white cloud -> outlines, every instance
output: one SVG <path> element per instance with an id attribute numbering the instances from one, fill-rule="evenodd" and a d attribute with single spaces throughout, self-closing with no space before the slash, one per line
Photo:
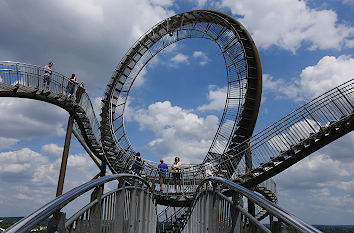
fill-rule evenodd
<path id="1" fill-rule="evenodd" d="M 173 3 L 173 1 L 171 0 L 151 0 L 152 3 L 159 6 L 171 6 Z"/>
<path id="2" fill-rule="evenodd" d="M 22 200 L 33 200 L 33 198 L 31 196 L 22 194 L 23 193 L 19 193 L 19 194 L 14 195 L 14 198 Z"/>
<path id="3" fill-rule="evenodd" d="M 193 57 L 199 60 L 199 64 L 202 66 L 206 65 L 209 62 L 209 58 L 208 57 L 204 52 L 200 51 L 194 51 L 193 53 Z"/>
<path id="4" fill-rule="evenodd" d="M 54 70 L 64 73 L 68 71 L 75 71 L 79 79 L 84 79 L 88 90 L 92 94 L 92 89 L 96 92 L 98 88 L 102 88 L 102 83 L 106 84 L 121 56 L 133 43 L 151 27 L 167 17 L 174 15 L 174 11 L 168 9 L 173 5 L 171 0 L 167 1 L 157 0 L 152 1 L 148 0 L 110 0 L 106 1 L 92 0 L 88 1 L 82 0 L 74 1 L 68 0 L 49 2 L 40 0 L 30 4 L 25 0 L 7 2 L 0 7 L 0 26 L 2 33 L 0 40 L 0 51 L 6 51 L 6 53 L 0 53 L 0 60 L 18 60 L 40 65 L 46 64 L 50 60 L 55 60 Z M 26 13 L 15 15 L 10 13 L 19 9 L 25 9 Z M 43 5 L 47 6 L 45 12 L 41 9 Z M 126 21 L 130 23 L 117 23 Z M 42 56 L 35 55 L 40 53 Z"/>
<path id="5" fill-rule="evenodd" d="M 89 155 L 81 154 L 77 154 L 79 155 L 70 155 L 68 159 L 68 166 L 76 169 L 83 170 L 87 169 L 93 165 L 93 161 L 90 159 Z"/>
<path id="6" fill-rule="evenodd" d="M 299 78 L 293 78 L 288 81 L 281 79 L 276 79 L 268 74 L 263 74 L 263 88 L 266 95 L 270 92 L 272 92 L 277 96 L 274 98 L 285 98 L 292 99 L 295 101 L 314 98 L 335 87 L 349 80 L 353 79 L 354 69 L 354 59 L 350 56 L 342 55 L 337 58 L 332 56 L 326 56 L 319 60 L 317 64 L 309 66 L 302 70 Z"/>
<path id="7" fill-rule="evenodd" d="M 210 110 L 217 110 L 219 111 L 224 109 L 226 98 L 227 91 L 227 87 L 219 88 L 215 86 L 211 85 L 209 87 L 209 92 L 207 98 L 210 102 L 207 104 L 202 105 L 197 108 L 197 109 L 201 111 Z"/>
<path id="8" fill-rule="evenodd" d="M 337 160 L 335 155 L 328 156 L 326 148 L 333 146 L 333 143 L 315 154 L 308 157 L 302 160 L 275 177 L 277 188 L 279 203 L 283 208 L 307 221 L 311 219 L 311 224 L 320 223 L 326 218 L 326 224 L 351 224 L 354 214 L 351 207 L 354 203 L 354 193 L 352 176 L 354 176 L 354 164 Z"/>
<path id="9" fill-rule="evenodd" d="M 354 175 L 354 173 L 347 170 L 346 164 L 339 161 L 333 159 L 327 155 L 323 154 L 317 154 L 317 155 L 308 157 L 296 164 L 289 168 L 280 175 L 277 178 L 278 185 L 283 188 L 292 189 L 315 189 L 320 188 L 325 186 L 329 186 L 335 182 L 344 178 Z"/>
<path id="10" fill-rule="evenodd" d="M 48 159 L 42 155 L 36 152 L 32 151 L 28 148 L 24 148 L 17 151 L 4 152 L 0 153 L 0 176 L 1 178 L 10 182 L 15 181 L 32 181 L 36 168 L 41 165 L 48 163 Z"/>
<path id="11" fill-rule="evenodd" d="M 145 67 L 140 71 L 140 72 L 136 79 L 135 79 L 133 87 L 141 87 L 144 83 L 145 81 L 145 77 L 144 76 L 146 75 L 147 71 Z"/>
<path id="12" fill-rule="evenodd" d="M 351 79 L 353 79 L 354 75 L 354 59 L 350 56 L 339 56 L 338 58 L 331 56 L 324 56 L 316 65 L 307 67 L 301 72 L 300 76 L 301 78 L 300 83 L 302 92 L 308 97 L 314 97 L 319 95 Z"/>
<path id="13" fill-rule="evenodd" d="M 354 198 L 354 177 L 352 180 L 339 182 L 337 185 L 338 188 L 346 191 L 350 195 Z"/>
<path id="14" fill-rule="evenodd" d="M 149 61 L 148 66 L 148 67 L 153 68 L 154 68 L 159 64 L 160 60 L 158 55 L 156 55 Z"/>
<path id="15" fill-rule="evenodd" d="M 233 1 L 235 0 L 222 0 L 220 6 L 225 7 L 230 9 L 234 15 L 242 16 L 241 21 L 252 34 L 255 39 L 257 46 L 264 48 L 268 48 L 275 45 L 287 50 L 294 52 L 303 45 L 309 44 L 308 49 L 340 49 L 346 46 L 346 40 L 350 40 L 354 35 L 354 28 L 339 23 L 335 12 L 331 10 L 320 10 L 312 9 L 307 5 L 307 1 L 289 0 L 271 0 L 267 1 L 249 0 Z"/>
<path id="16" fill-rule="evenodd" d="M 302 100 L 302 98 L 300 95 L 299 83 L 296 79 L 292 79 L 287 81 L 282 79 L 274 79 L 274 77 L 268 74 L 264 74 L 263 77 L 263 89 L 265 93 L 269 92 L 273 92 L 277 94 L 276 98 L 287 98 L 294 99 L 294 101 Z"/>
<path id="17" fill-rule="evenodd" d="M 60 156 L 63 152 L 63 147 L 61 147 L 55 144 L 47 144 L 42 146 L 42 151 L 45 152 L 49 153 L 50 154 Z"/>
<path id="18" fill-rule="evenodd" d="M 348 4 L 346 5 L 354 6 L 354 0 L 343 0 L 343 4 Z"/>
<path id="19" fill-rule="evenodd" d="M 176 54 L 174 57 L 173 56 L 170 60 L 175 63 L 188 63 L 189 61 L 188 62 L 189 57 L 188 56 L 181 53 Z"/>
<path id="20" fill-rule="evenodd" d="M 0 98 L 0 123 L 0 137 L 16 139 L 28 139 L 53 136 L 61 136 L 65 135 L 65 131 L 63 127 L 66 122 L 68 115 L 64 110 L 51 104 L 40 101 L 26 99 L 10 98 Z"/>
<path id="21" fill-rule="evenodd" d="M 19 140 L 17 139 L 12 138 L 0 137 L 0 149 L 4 149 L 11 148 L 11 147 L 19 142 Z"/>
<path id="22" fill-rule="evenodd" d="M 94 99 L 92 103 L 96 118 L 97 118 L 97 119 L 99 123 L 101 119 L 100 112 L 101 114 L 102 101 L 103 97 L 98 97 Z"/>
<path id="23" fill-rule="evenodd" d="M 0 215 L 3 216 L 28 214 L 55 197 L 55 192 L 58 180 L 59 171 L 61 162 L 61 158 L 52 161 L 47 157 L 28 148 L 24 148 L 20 150 L 0 153 L 0 187 L 7 187 L 0 190 L 0 195 L 3 202 L 0 202 Z M 88 181 L 99 171 L 91 160 L 87 154 L 76 154 L 74 155 L 69 155 L 65 181 L 64 186 L 64 192 L 69 190 L 78 185 Z M 44 145 L 45 150 L 55 149 L 58 146 L 52 146 Z"/>
<path id="24" fill-rule="evenodd" d="M 206 155 L 218 125 L 218 119 L 215 115 L 210 115 L 204 118 L 200 117 L 188 110 L 185 110 L 177 106 L 172 106 L 169 101 L 152 103 L 147 109 L 136 109 L 135 113 L 132 117 L 138 122 L 141 130 L 147 129 L 152 131 L 157 137 L 148 144 L 151 150 L 161 156 L 166 156 L 168 162 L 168 157 L 172 157 L 178 155 L 183 158 L 184 162 L 189 161 L 196 162 L 201 160 Z"/>

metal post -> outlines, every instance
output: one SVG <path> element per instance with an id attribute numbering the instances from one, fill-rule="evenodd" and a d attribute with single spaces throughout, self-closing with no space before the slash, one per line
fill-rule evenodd
<path id="1" fill-rule="evenodd" d="M 62 194 L 64 181 L 65 177 L 67 163 L 70 145 L 71 135 L 73 127 L 73 123 L 74 119 L 73 115 L 70 115 L 68 122 L 67 128 L 65 141 L 62 159 L 61 163 L 61 167 L 58 182 L 56 196 L 60 196 Z"/>
<path id="2" fill-rule="evenodd" d="M 129 207 L 129 217 L 128 221 L 129 225 L 129 230 L 126 232 L 133 233 L 136 231 L 136 226 L 137 220 L 136 222 L 137 216 L 137 186 L 138 184 L 136 180 L 134 183 L 134 188 L 131 192 Z"/>
<path id="3" fill-rule="evenodd" d="M 103 191 L 102 187 L 99 187 L 95 188 L 91 195 L 91 202 L 97 200 L 97 202 L 90 212 L 89 220 L 90 232 L 97 233 L 99 233 L 101 230 L 102 216 L 102 205 L 101 203 L 102 189 Z"/>
<path id="4" fill-rule="evenodd" d="M 249 147 L 249 142 L 248 144 L 248 148 L 245 155 L 246 165 L 246 172 L 250 171 L 252 168 L 253 167 L 252 162 L 252 154 Z M 248 199 L 248 212 L 253 216 L 255 216 L 255 204 L 253 203 Z M 254 232 L 254 228 L 253 226 L 251 227 L 250 225 L 250 231 L 253 232 Z M 251 188 L 252 192 L 254 189 L 255 188 Z"/>
<path id="5" fill-rule="evenodd" d="M 100 167 L 101 173 L 100 171 L 100 176 L 103 177 L 106 175 L 106 161 L 104 160 L 102 160 L 102 165 Z"/>
<path id="6" fill-rule="evenodd" d="M 274 224 L 274 219 L 273 215 L 269 215 L 269 223 L 270 227 L 269 227 L 272 232 L 273 232 Z"/>
<path id="7" fill-rule="evenodd" d="M 66 232 L 65 227 L 66 214 L 58 211 L 59 212 L 54 213 L 51 219 L 49 220 L 47 228 L 47 232 L 50 233 L 58 232 L 59 233 L 64 233 Z"/>
<path id="8" fill-rule="evenodd" d="M 238 193 L 233 193 L 232 196 L 232 200 L 233 204 L 231 208 L 231 215 L 232 227 L 230 232 L 236 233 L 240 232 L 242 225 L 241 213 L 237 208 L 236 206 L 240 205 L 241 207 L 243 206 L 242 199 L 241 195 Z"/>
<path id="9" fill-rule="evenodd" d="M 123 233 L 124 227 L 124 220 L 125 204 L 125 192 L 127 191 L 123 188 L 122 190 L 118 191 L 116 200 L 115 209 L 115 219 L 113 220 L 114 222 L 113 232 L 119 232 L 120 229 Z M 124 182 L 119 182 L 118 188 L 120 188 L 124 187 Z"/>

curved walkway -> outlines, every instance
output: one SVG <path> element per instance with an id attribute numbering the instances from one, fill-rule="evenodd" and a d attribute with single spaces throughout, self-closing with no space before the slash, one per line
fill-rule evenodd
<path id="1" fill-rule="evenodd" d="M 13 62 L 0 62 L 0 97 L 15 97 L 33 99 L 50 103 L 62 108 L 74 116 L 76 126 L 87 145 L 90 149 L 98 158 L 103 159 L 104 157 L 104 153 L 102 148 L 99 127 L 99 123 L 96 118 L 90 98 L 85 91 L 79 99 L 76 94 L 77 86 L 75 87 L 75 91 L 72 98 L 69 98 L 66 94 L 66 89 L 69 79 L 63 75 L 56 72 L 52 73 L 50 85 L 50 89 L 43 88 L 43 82 L 44 68 L 28 64 Z"/>
<path id="2" fill-rule="evenodd" d="M 354 129 L 353 113 L 354 107 L 354 80 L 351 80 L 329 91 L 299 108 L 240 145 L 238 149 L 231 149 L 209 161 L 209 165 L 214 167 L 213 176 L 225 177 L 250 188 L 267 180 L 319 149 Z M 0 62 L 0 96 L 28 98 L 39 100 L 54 104 L 64 109 L 74 116 L 77 127 L 91 150 L 101 159 L 106 159 L 100 142 L 105 140 L 100 136 L 99 126 L 89 98 L 85 92 L 80 100 L 71 99 L 66 96 L 65 91 L 68 80 L 64 75 L 53 72 L 50 90 L 42 89 L 43 75 L 43 68 L 26 64 L 10 62 Z M 206 164 L 186 165 L 182 168 L 182 190 L 176 190 L 173 184 L 171 171 L 168 171 L 164 192 L 158 192 L 155 198 L 159 204 L 167 204 L 173 206 L 189 206 L 193 198 L 196 187 L 207 177 L 205 173 Z M 146 162 L 142 169 L 141 176 L 149 182 L 155 190 L 159 191 L 159 183 L 157 165 L 151 162 Z M 253 169 L 247 169 L 245 157 L 245 153 L 251 153 L 253 158 Z M 234 159 L 238 163 L 237 167 L 233 167 Z"/>

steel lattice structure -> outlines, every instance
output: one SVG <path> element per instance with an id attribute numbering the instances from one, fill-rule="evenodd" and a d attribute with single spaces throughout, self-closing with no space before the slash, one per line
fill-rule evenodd
<path id="1" fill-rule="evenodd" d="M 115 70 L 108 85 L 103 102 L 101 126 L 102 143 L 105 151 L 107 160 L 112 171 L 117 172 L 128 169 L 131 165 L 135 152 L 127 136 L 124 126 L 124 111 L 130 89 L 139 73 L 151 59 L 168 46 L 182 40 L 192 38 L 204 38 L 215 42 L 219 47 L 225 61 L 227 85 L 226 102 L 219 126 L 204 162 L 214 159 L 251 136 L 257 118 L 261 95 L 261 79 L 262 75 L 260 62 L 257 49 L 247 30 L 237 21 L 231 17 L 220 12 L 205 10 L 196 10 L 176 15 L 164 20 L 153 27 L 131 47 Z"/>
<path id="2" fill-rule="evenodd" d="M 354 80 L 350 80 L 307 103 L 252 137 L 251 137 L 258 114 L 261 94 L 261 68 L 258 53 L 253 41 L 244 27 L 231 17 L 217 11 L 197 10 L 173 16 L 157 24 L 139 39 L 128 52 L 115 70 L 107 89 L 103 102 L 100 125 L 97 121 L 90 98 L 85 94 L 71 98 L 65 90 L 69 82 L 68 78 L 53 71 L 51 87 L 47 89 L 42 86 L 44 69 L 36 66 L 13 62 L 0 62 L 0 97 L 17 97 L 35 99 L 54 104 L 68 111 L 75 121 L 76 127 L 89 148 L 102 161 L 101 165 L 93 158 L 103 175 L 107 162 L 113 173 L 119 173 L 130 168 L 134 151 L 125 131 L 124 124 L 124 110 L 130 89 L 142 68 L 155 56 L 166 47 L 181 40 L 191 38 L 203 38 L 216 42 L 224 58 L 227 76 L 227 89 L 225 106 L 219 127 L 208 152 L 202 164 L 182 168 L 183 191 L 179 192 L 172 188 L 169 169 L 164 193 L 159 190 L 158 170 L 155 164 L 147 163 L 142 167 L 141 177 L 128 174 L 116 174 L 94 179 L 56 198 L 12 227 L 8 232 L 27 232 L 39 222 L 52 216 L 48 226 L 59 232 L 90 232 L 123 230 L 123 232 L 150 232 L 157 227 L 156 203 L 170 206 L 159 214 L 159 221 L 164 225 L 179 223 L 185 231 L 205 232 L 208 228 L 216 232 L 229 232 L 235 228 L 239 232 L 271 232 L 261 224 L 260 220 L 270 214 L 270 229 L 274 232 L 280 232 L 283 223 L 300 232 L 319 232 L 319 231 L 275 205 L 277 201 L 275 184 L 270 178 L 291 166 L 320 148 L 354 130 Z M 62 208 L 75 199 L 92 190 L 90 202 L 65 222 L 66 218 Z M 104 184 L 113 180 L 119 181 L 117 189 L 104 193 L 102 188 Z M 218 177 L 207 177 L 204 173 L 207 163 L 217 167 L 213 175 Z M 248 199 L 247 211 L 244 207 L 241 196 Z M 252 154 L 251 166 L 248 160 Z M 277 222 L 273 221 L 273 217 L 278 218 Z M 264 198 L 254 192 L 262 194 Z"/>

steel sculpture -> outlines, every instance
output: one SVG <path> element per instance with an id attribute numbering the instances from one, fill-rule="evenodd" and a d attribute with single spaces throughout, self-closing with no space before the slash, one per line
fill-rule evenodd
<path id="1" fill-rule="evenodd" d="M 130 89 L 142 68 L 155 56 L 161 51 L 173 43 L 190 38 L 202 38 L 210 40 L 217 44 L 224 58 L 227 75 L 227 88 L 225 108 L 218 128 L 204 162 L 215 159 L 215 156 L 224 156 L 226 151 L 232 148 L 238 148 L 237 145 L 250 137 L 254 128 L 258 113 L 261 96 L 261 82 L 262 72 L 258 52 L 254 43 L 246 29 L 235 19 L 223 13 L 207 10 L 196 10 L 176 15 L 166 19 L 154 26 L 139 39 L 129 50 L 116 68 L 107 87 L 103 102 L 101 126 L 102 143 L 107 156 L 108 164 L 113 172 L 118 172 L 126 170 L 132 165 L 132 159 L 135 152 L 126 134 L 124 126 L 124 111 Z M 227 120 L 234 123 L 226 124 Z M 237 168 L 237 162 L 232 166 Z"/>
<path id="2" fill-rule="evenodd" d="M 195 221 L 202 223 L 207 217 L 214 218 L 219 217 L 217 224 L 211 223 L 210 228 L 222 232 L 228 232 L 237 228 L 246 232 L 258 231 L 269 232 L 258 221 L 266 216 L 271 215 L 272 232 L 279 232 L 283 222 L 299 232 L 319 232 L 305 223 L 274 205 L 277 201 L 275 184 L 270 178 L 291 166 L 312 153 L 342 136 L 354 130 L 354 80 L 349 81 L 329 91 L 304 105 L 251 138 L 258 113 L 261 95 L 262 75 L 258 52 L 250 35 L 242 25 L 231 17 L 219 12 L 206 10 L 196 10 L 176 15 L 164 20 L 152 28 L 137 41 L 127 53 L 115 70 L 105 92 L 101 115 L 101 124 L 97 121 L 90 99 L 85 92 L 80 99 L 69 98 L 64 91 L 70 79 L 53 71 L 51 84 L 49 90 L 42 88 L 44 69 L 36 66 L 13 62 L 0 62 L 0 96 L 36 99 L 57 105 L 69 112 L 79 133 L 73 132 L 101 170 L 93 180 L 58 197 L 11 228 L 8 232 L 28 231 L 39 221 L 52 216 L 49 226 L 60 232 L 113 231 L 119 229 L 127 231 L 137 224 L 136 233 L 156 227 L 156 203 L 171 206 L 160 213 L 162 223 L 180 224 L 188 229 L 195 229 Z M 166 192 L 160 192 L 157 164 L 148 160 L 142 168 L 141 178 L 126 174 L 119 174 L 97 178 L 105 175 L 106 163 L 113 173 L 121 173 L 129 169 L 135 152 L 126 134 L 124 126 L 124 110 L 130 89 L 142 68 L 163 49 L 174 43 L 189 38 L 204 38 L 215 42 L 219 47 L 225 61 L 227 86 L 225 108 L 216 134 L 203 162 L 196 165 L 185 165 L 182 169 L 183 190 L 177 192 L 169 180 L 165 186 Z M 95 187 L 90 203 L 65 222 L 65 214 L 59 211 L 68 203 Z M 102 184 L 115 179 L 119 180 L 119 188 L 103 195 Z M 207 164 L 216 167 L 212 178 L 206 176 L 204 172 Z M 241 195 L 248 198 L 249 213 L 243 209 L 239 197 Z M 150 224 L 148 229 L 134 220 L 144 218 L 144 224 Z M 124 213 L 118 213 L 118 207 L 125 209 Z M 254 194 L 254 191 L 262 194 L 266 199 Z M 218 207 L 212 204 L 211 200 L 217 200 Z M 221 215 L 215 215 L 214 210 L 220 211 Z M 233 124 L 224 124 L 228 120 L 232 120 Z M 273 217 L 278 218 L 278 223 L 272 221 Z M 148 202 L 150 207 L 141 207 Z M 258 211 L 253 213 L 253 204 Z M 234 198 L 232 203 L 226 196 Z M 204 229 L 208 224 L 204 224 L 200 229 Z M 94 156 L 101 160 L 100 164 Z"/>

